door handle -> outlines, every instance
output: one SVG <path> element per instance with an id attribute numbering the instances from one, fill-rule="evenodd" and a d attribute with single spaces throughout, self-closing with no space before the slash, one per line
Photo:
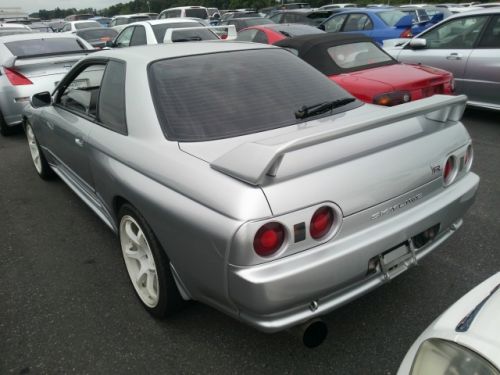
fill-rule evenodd
<path id="1" fill-rule="evenodd" d="M 462 59 L 462 55 L 458 53 L 451 53 L 445 58 L 448 60 L 460 60 Z"/>
<path id="2" fill-rule="evenodd" d="M 81 147 L 83 147 L 84 143 L 84 141 L 83 140 L 79 138 L 75 138 L 75 144 L 76 144 Z"/>

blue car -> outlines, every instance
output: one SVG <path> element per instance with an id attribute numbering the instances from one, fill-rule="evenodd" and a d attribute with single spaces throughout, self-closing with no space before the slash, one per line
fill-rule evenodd
<path id="1" fill-rule="evenodd" d="M 385 39 L 405 38 L 409 38 L 413 36 L 412 31 L 413 24 L 411 15 L 407 15 L 399 10 L 392 8 L 358 8 L 338 13 L 330 17 L 321 24 L 319 28 L 327 32 L 345 32 L 360 33 L 370 37 L 381 45 Z"/>

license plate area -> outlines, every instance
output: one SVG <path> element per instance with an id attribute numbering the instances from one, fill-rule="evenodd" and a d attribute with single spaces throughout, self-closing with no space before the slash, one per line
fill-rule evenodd
<path id="1" fill-rule="evenodd" d="M 378 256 L 379 263 L 380 269 L 384 276 L 384 278 L 389 280 L 394 278 L 400 274 L 405 271 L 411 266 L 416 264 L 417 260 L 414 251 L 410 245 L 409 241 L 405 241 L 405 242 L 397 246 L 386 251 Z"/>

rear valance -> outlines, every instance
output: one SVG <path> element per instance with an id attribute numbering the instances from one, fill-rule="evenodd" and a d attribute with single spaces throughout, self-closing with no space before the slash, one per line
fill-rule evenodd
<path id="1" fill-rule="evenodd" d="M 331 129 L 320 131 L 316 128 L 306 128 L 300 132 L 300 137 L 295 133 L 243 144 L 220 157 L 210 164 L 212 168 L 233 177 L 254 185 L 259 185 L 266 176 L 276 176 L 282 158 L 287 153 L 329 141 L 415 117 L 423 116 L 427 119 L 443 123 L 450 121 L 455 122 L 460 120 L 466 105 L 467 97 L 463 95 L 457 96 L 434 95 L 432 97 L 409 103 L 383 109 L 377 112 L 375 119 L 373 114 L 353 117 L 347 116 L 340 119 L 343 123 Z"/>

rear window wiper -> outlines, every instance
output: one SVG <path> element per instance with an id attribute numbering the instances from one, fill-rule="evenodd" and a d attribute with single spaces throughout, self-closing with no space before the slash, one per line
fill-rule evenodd
<path id="1" fill-rule="evenodd" d="M 351 97 L 347 97 L 328 102 L 323 102 L 315 105 L 309 106 L 304 106 L 295 112 L 296 119 L 302 119 L 323 113 L 348 104 L 356 100 L 355 98 Z"/>

